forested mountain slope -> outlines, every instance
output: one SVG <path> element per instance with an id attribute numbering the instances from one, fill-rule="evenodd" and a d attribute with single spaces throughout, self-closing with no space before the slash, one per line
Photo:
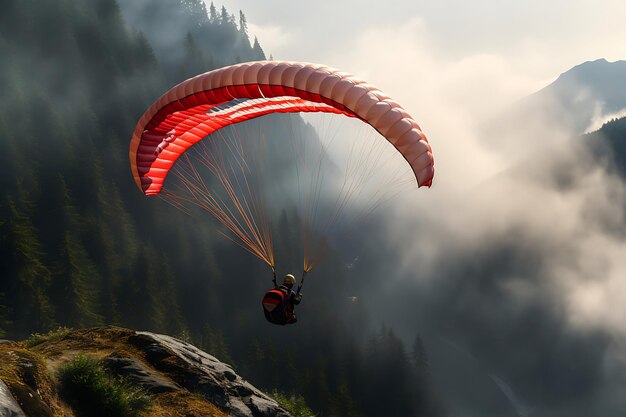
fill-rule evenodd
<path id="1" fill-rule="evenodd" d="M 234 367 L 238 372 L 261 388 L 301 394 L 319 415 L 372 416 L 384 414 L 378 397 L 395 396 L 393 415 L 441 415 L 440 408 L 433 396 L 425 347 L 417 334 L 410 350 L 390 327 L 370 332 L 367 308 L 358 302 L 346 302 L 356 282 L 338 255 L 329 252 L 326 264 L 316 271 L 320 284 L 308 286 L 307 301 L 301 308 L 303 320 L 293 330 L 275 329 L 263 321 L 258 299 L 270 283 L 270 271 L 218 234 L 213 223 L 188 217 L 159 200 L 146 198 L 136 188 L 128 168 L 128 142 L 137 119 L 150 104 L 168 88 L 188 76 L 240 60 L 257 60 L 266 58 L 259 43 L 249 41 L 243 12 L 237 18 L 221 6 L 206 9 L 200 0 L 145 1 L 85 0 L 10 0 L 0 13 L 0 56 L 4 57 L 0 66 L 0 182 L 0 335 L 14 340 L 62 326 L 79 327 L 113 324 L 185 337 Z M 277 227 L 280 235 L 289 236 L 299 224 L 287 211 Z"/>

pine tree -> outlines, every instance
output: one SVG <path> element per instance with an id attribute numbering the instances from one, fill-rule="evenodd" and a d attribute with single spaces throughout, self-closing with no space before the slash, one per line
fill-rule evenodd
<path id="1" fill-rule="evenodd" d="M 155 324 L 158 331 L 168 334 L 178 335 L 187 332 L 187 327 L 184 323 L 184 320 L 178 302 L 178 292 L 176 288 L 176 278 L 166 255 L 162 254 L 160 258 L 160 269 L 161 273 L 159 277 L 159 293 L 157 302 L 161 308 L 154 308 L 155 314 Z"/>
<path id="2" fill-rule="evenodd" d="M 64 218 L 59 220 L 63 222 L 64 229 L 63 236 L 59 244 L 60 249 L 55 270 L 54 290 L 59 320 L 64 325 L 82 327 L 99 324 L 103 322 L 98 303 L 99 295 L 99 285 L 101 278 L 98 269 L 87 252 L 81 237 L 86 224 L 73 204 L 69 189 L 63 177 L 59 175 L 59 184 L 60 192 L 63 198 L 63 208 Z"/>
<path id="3" fill-rule="evenodd" d="M 99 293 L 97 285 L 99 280 L 99 275 L 96 267 L 90 259 L 84 246 L 79 237 L 74 231 L 68 230 L 61 244 L 60 262 L 55 271 L 55 286 L 57 290 L 57 297 L 60 322 L 67 326 L 80 327 L 102 324 L 104 318 L 99 314 L 98 297 Z"/>
<path id="4" fill-rule="evenodd" d="M 336 411 L 336 415 L 340 416 L 349 417 L 359 417 L 361 414 L 357 410 L 357 406 L 353 398 L 348 385 L 344 380 L 339 385 L 335 396 L 334 403 L 334 407 Z"/>
<path id="5" fill-rule="evenodd" d="M 420 336 L 416 335 L 413 346 L 412 352 L 412 356 L 413 364 L 417 372 L 425 377 L 428 377 L 430 373 L 428 356 L 422 340 Z"/>
<path id="6" fill-rule="evenodd" d="M 126 258 L 134 259 L 137 255 L 141 243 L 132 217 L 122 198 L 121 193 L 115 184 L 112 183 L 110 197 L 115 215 L 115 227 L 116 236 L 122 243 L 122 251 Z"/>
<path id="7" fill-rule="evenodd" d="M 4 151 L 0 153 L 0 188 L 6 192 L 12 188 L 14 181 L 14 174 L 16 170 L 16 163 L 17 153 L 14 138 L 9 133 L 9 129 L 5 120 L 4 116 L 1 111 L 4 107 L 0 107 L 0 141 L 3 145 Z M 1 77 L 0 79 L 0 84 L 4 81 Z M 2 50 L 0 48 L 0 54 L 2 54 Z"/>
<path id="8" fill-rule="evenodd" d="M 244 36 L 245 34 L 246 40 L 248 37 L 248 29 L 247 20 L 243 12 L 243 11 L 240 10 L 239 17 L 239 30 Z"/>
<path id="9" fill-rule="evenodd" d="M 414 415 L 412 399 L 413 395 L 410 374 L 411 367 L 402 342 L 389 327 L 383 326 L 376 334 L 371 337 L 368 343 L 368 348 L 366 360 L 365 380 L 363 408 L 367 415 L 395 415 L 410 416 Z M 381 398 L 394 398 L 393 402 L 382 403 L 376 399 Z"/>
<path id="10" fill-rule="evenodd" d="M 234 366 L 234 361 L 231 357 L 227 343 L 223 333 L 220 329 L 214 329 L 207 323 L 205 326 L 203 334 L 201 338 L 202 345 L 206 351 L 223 362 Z"/>
<path id="11" fill-rule="evenodd" d="M 145 329 L 153 331 L 158 331 L 167 312 L 165 308 L 160 302 L 159 274 L 158 253 L 149 244 L 141 247 L 135 261 L 133 270 L 128 277 L 124 286 L 120 288 L 117 295 L 118 303 L 124 325 L 134 328 Z"/>
<path id="12" fill-rule="evenodd" d="M 253 44 L 253 48 L 252 48 L 255 55 L 255 58 L 259 60 L 264 60 L 266 59 L 265 54 L 262 48 L 261 47 L 257 37 L 255 36 L 254 42 Z"/>
<path id="13" fill-rule="evenodd" d="M 256 378 L 261 375 L 261 365 L 264 361 L 264 351 L 258 338 L 253 335 L 245 352 L 243 360 L 238 361 L 241 363 L 240 372 L 248 379 Z"/>
<path id="14" fill-rule="evenodd" d="M 181 77 L 186 78 L 206 69 L 205 59 L 202 50 L 198 47 L 194 38 L 190 31 L 188 32 L 185 39 L 184 48 L 185 54 L 183 60 Z"/>
<path id="15" fill-rule="evenodd" d="M 415 395 L 413 397 L 413 407 L 420 415 L 433 416 L 438 416 L 443 415 L 443 409 L 436 396 L 433 387 L 431 379 L 430 368 L 428 357 L 424 344 L 420 336 L 416 335 L 411 353 L 414 370 L 413 382 Z"/>
<path id="16" fill-rule="evenodd" d="M 20 195 L 20 206 L 16 205 L 11 197 L 7 198 L 8 218 L 7 244 L 10 249 L 8 260 L 10 264 L 4 279 L 6 284 L 8 306 L 12 313 L 12 319 L 17 335 L 21 335 L 48 330 L 55 326 L 54 311 L 47 294 L 51 280 L 51 272 L 45 261 L 46 257 L 29 213 L 32 209 L 31 203 L 27 199 L 18 183 L 18 191 Z"/>
<path id="17" fill-rule="evenodd" d="M 222 6 L 220 16 L 220 24 L 225 25 L 229 24 L 230 22 L 230 15 L 229 15 L 225 6 Z"/>
<path id="18" fill-rule="evenodd" d="M 242 52 L 245 52 L 247 57 L 249 55 L 251 50 L 250 47 L 250 42 L 248 33 L 248 29 L 247 20 L 245 14 L 240 9 L 239 16 L 239 33 L 241 41 L 242 47 L 241 45 Z"/>
<path id="19" fill-rule="evenodd" d="M 166 255 L 158 252 L 149 244 L 141 248 L 135 261 L 133 270 L 117 292 L 117 301 L 124 325 L 135 328 L 140 328 L 179 336 L 188 333 L 178 302 L 178 292 L 175 284 L 176 279 Z"/>
<path id="20" fill-rule="evenodd" d="M 332 396 L 328 381 L 327 375 L 324 368 L 323 363 L 320 363 L 318 367 L 317 376 L 316 386 L 318 402 L 317 407 L 325 412 L 325 414 L 332 414 Z"/>
<path id="21" fill-rule="evenodd" d="M 177 269 L 177 275 L 182 278 L 178 282 L 180 290 L 180 304 L 188 325 L 192 332 L 202 331 L 207 320 L 217 313 L 224 311 L 224 302 L 228 305 L 233 304 L 225 297 L 221 296 L 223 289 L 221 285 L 222 276 L 216 259 L 214 242 L 210 238 L 211 234 L 202 232 L 200 241 L 194 241 L 189 238 L 188 230 L 192 227 L 198 227 L 191 223 L 188 218 L 183 218 L 174 224 L 176 245 L 166 251 L 171 254 L 171 259 L 176 261 Z"/>
<path id="22" fill-rule="evenodd" d="M 98 302 L 101 306 L 104 322 L 117 324 L 121 323 L 115 295 L 116 289 L 124 282 L 121 278 L 125 272 L 125 264 L 129 261 L 119 247 L 118 238 L 113 230 L 114 224 L 118 221 L 112 205 L 110 197 L 112 187 L 107 182 L 102 164 L 102 159 L 96 150 L 92 148 L 90 155 L 91 164 L 93 172 L 92 177 L 92 184 L 96 197 L 97 214 L 89 226 L 90 245 L 91 253 L 95 254 L 94 261 L 97 265 L 102 277 L 99 287 L 100 296 Z"/>
<path id="23" fill-rule="evenodd" d="M 154 52 L 143 32 L 140 31 L 136 33 L 136 42 L 135 55 L 137 59 L 138 64 L 142 64 L 148 67 L 157 67 L 157 60 L 154 54 Z"/>
<path id="24" fill-rule="evenodd" d="M 6 335 L 6 328 L 7 330 L 9 324 L 8 319 L 8 309 L 4 304 L 5 300 L 4 299 L 4 293 L 0 292 L 0 337 L 5 337 Z"/>
<path id="25" fill-rule="evenodd" d="M 182 0 L 182 4 L 191 18 L 192 20 L 192 26 L 201 26 L 208 22 L 207 12 L 205 3 L 201 0 Z"/>
<path id="26" fill-rule="evenodd" d="M 211 23 L 217 23 L 218 19 L 217 11 L 213 2 L 211 2 L 209 10 L 209 19 Z"/>

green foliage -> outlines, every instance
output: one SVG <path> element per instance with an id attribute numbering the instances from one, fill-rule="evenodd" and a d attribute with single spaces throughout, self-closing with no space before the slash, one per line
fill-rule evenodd
<path id="1" fill-rule="evenodd" d="M 59 315 L 62 322 L 71 326 L 83 327 L 102 323 L 102 317 L 99 312 L 98 300 L 98 284 L 101 280 L 99 270 L 92 260 L 85 246 L 82 235 L 85 224 L 83 219 L 80 215 L 77 207 L 73 205 L 69 190 L 63 178 L 60 177 L 60 188 L 63 199 L 63 207 L 61 219 L 64 223 L 64 232 L 59 244 L 59 251 L 55 274 L 54 286 L 57 304 L 65 307 Z"/>
<path id="2" fill-rule="evenodd" d="M 118 0 L 122 11 L 135 10 L 122 16 L 114 0 L 22 0 L 11 2 L 0 14 L 0 56 L 12 57 L 0 66 L 0 140 L 5 146 L 0 158 L 2 199 L 0 206 L 0 305 L 0 326 L 12 339 L 64 325 L 86 326 L 103 322 L 177 335 L 194 342 L 237 368 L 256 385 L 289 393 L 295 385 L 303 396 L 282 396 L 294 414 L 312 415 L 309 406 L 321 415 L 346 417 L 388 415 L 369 405 L 374 393 L 396 399 L 395 415 L 426 416 L 425 395 L 407 395 L 429 388 L 426 373 L 416 371 L 427 359 L 422 345 L 411 357 L 391 331 L 374 336 L 367 351 L 359 339 L 367 335 L 351 327 L 355 322 L 366 328 L 367 319 L 358 315 L 351 323 L 334 310 L 348 289 L 332 269 L 332 292 L 321 284 L 309 286 L 299 324 L 288 329 L 275 329 L 263 322 L 258 300 L 270 278 L 252 259 L 215 240 L 215 232 L 201 220 L 187 218 L 156 199 L 147 199 L 137 191 L 128 171 L 128 138 L 139 116 L 166 89 L 186 76 L 243 60 L 262 60 L 266 56 L 257 38 L 250 47 L 245 15 L 240 13 L 238 23 L 226 9 L 211 4 L 208 11 L 202 0 L 141 1 Z M 68 391 L 84 389 L 86 394 L 73 396 L 106 403 L 112 399 L 121 410 L 130 394 L 116 391 L 117 381 L 108 378 L 93 359 L 77 358 L 60 374 Z M 301 225 L 287 214 L 281 218 L 280 233 L 288 243 L 298 239 L 291 236 Z M 32 346 L 64 335 L 64 328 L 45 334 L 35 334 L 26 342 Z M 279 248 L 286 257 L 299 256 L 299 248 L 284 245 Z M 413 404 L 411 398 L 419 398 L 424 404 Z M 124 416 L 118 409 L 108 415 Z M 296 114 L 289 120 L 300 123 Z"/>
<path id="3" fill-rule="evenodd" d="M 626 158 L 623 156 L 626 155 L 626 117 L 618 119 L 613 119 L 605 124 L 597 131 L 584 135 L 583 140 L 584 142 L 598 158 L 610 161 L 622 178 L 626 178 Z"/>
<path id="4" fill-rule="evenodd" d="M 252 48 L 256 55 L 261 56 L 265 59 L 265 53 L 262 48 L 259 42 L 257 37 L 255 35 L 253 46 Z"/>
<path id="5" fill-rule="evenodd" d="M 119 0 L 122 11 L 131 25 L 142 32 L 151 44 L 163 72 L 170 82 L 179 82 L 186 77 L 227 65 L 243 61 L 261 60 L 266 58 L 251 47 L 248 35 L 247 20 L 241 11 L 238 19 L 223 6 L 218 9 L 213 2 L 208 8 L 203 0 L 172 0 L 167 2 L 126 0 Z M 190 37 L 194 42 L 190 43 Z"/>
<path id="6" fill-rule="evenodd" d="M 244 13 L 240 9 L 239 16 L 239 31 L 247 37 L 248 33 L 248 29 L 247 20 Z"/>
<path id="7" fill-rule="evenodd" d="M 50 329 L 54 324 L 54 309 L 49 300 L 48 291 L 50 286 L 51 272 L 45 261 L 45 254 L 35 226 L 30 213 L 32 207 L 22 192 L 20 192 L 20 207 L 9 197 L 8 204 L 8 228 L 7 235 L 9 267 L 4 275 L 11 293 L 7 293 L 7 298 L 12 301 L 10 307 L 14 314 L 15 324 L 23 328 L 39 331 Z"/>
<path id="8" fill-rule="evenodd" d="M 209 18 L 212 23 L 216 22 L 218 18 L 216 8 L 213 2 L 211 2 L 209 12 Z"/>
<path id="9" fill-rule="evenodd" d="M 189 226 L 157 202 L 147 203 L 134 186 L 128 172 L 128 136 L 141 112 L 170 85 L 179 78 L 235 62 L 236 57 L 246 60 L 262 59 L 253 52 L 248 39 L 246 17 L 240 12 L 239 27 L 226 8 L 207 7 L 202 0 L 174 0 L 167 2 L 120 0 L 81 1 L 23 0 L 6 7 L 0 17 L 0 56 L 12 56 L 0 66 L 0 138 L 5 150 L 0 156 L 2 200 L 0 204 L 0 292 L 4 293 L 0 308 L 0 329 L 13 338 L 24 337 L 33 332 L 44 332 L 58 325 L 83 326 L 111 323 L 149 329 L 170 334 L 199 334 L 208 314 L 219 310 L 219 300 L 212 285 L 220 277 L 220 267 L 215 260 L 213 242 L 191 238 L 185 231 Z M 225 351 L 224 335 L 215 337 L 214 345 Z M 124 12 L 136 9 L 135 19 Z"/>
<path id="10" fill-rule="evenodd" d="M 274 390 L 271 395 L 280 405 L 288 411 L 295 417 L 315 417 L 314 413 L 307 405 L 305 400 L 303 396 L 299 395 L 288 395 L 279 391 Z"/>
<path id="11" fill-rule="evenodd" d="M 203 349 L 223 362 L 234 366 L 235 364 L 230 354 L 228 346 L 223 333 L 220 329 L 216 330 L 212 329 L 210 325 L 206 323 L 204 330 L 199 338 L 198 345 Z"/>
<path id="12" fill-rule="evenodd" d="M 144 390 L 123 380 L 112 378 L 107 375 L 98 361 L 88 356 L 80 355 L 72 360 L 59 371 L 59 378 L 62 396 L 72 407 L 78 417 L 103 417 L 107 416 L 126 417 L 135 417 L 143 410 L 150 406 L 151 400 Z"/>
<path id="13" fill-rule="evenodd" d="M 277 332 L 264 339 L 251 338 L 249 343 L 234 356 L 238 364 L 238 371 L 259 386 L 268 387 L 268 391 L 278 391 L 277 400 L 282 402 L 281 395 L 295 400 L 284 393 L 293 393 L 294 386 L 307 401 L 307 406 L 317 414 L 327 416 L 356 417 L 375 417 L 386 415 L 413 417 L 435 417 L 443 415 L 443 410 L 432 387 L 426 348 L 418 335 L 409 354 L 402 341 L 388 326 L 371 333 L 366 343 L 355 340 L 354 334 L 339 321 L 320 313 L 315 321 L 320 327 L 315 329 L 312 323 L 305 323 L 305 333 L 299 333 L 296 349 L 291 334 Z M 390 397 L 393 401 L 379 401 Z M 295 332 L 299 329 L 288 329 Z"/>
<path id="14" fill-rule="evenodd" d="M 50 331 L 46 333 L 34 333 L 25 341 L 25 345 L 30 348 L 41 344 L 47 342 L 51 342 L 59 340 L 66 336 L 72 329 L 65 327 L 57 327 L 59 328 Z"/>
<path id="15" fill-rule="evenodd" d="M 8 309 L 5 305 L 1 304 L 0 305 L 0 337 L 5 337 L 6 333 L 6 329 L 9 323 L 8 322 L 6 318 L 7 318 L 8 314 Z M 0 303 L 3 303 L 4 294 L 0 291 Z"/>

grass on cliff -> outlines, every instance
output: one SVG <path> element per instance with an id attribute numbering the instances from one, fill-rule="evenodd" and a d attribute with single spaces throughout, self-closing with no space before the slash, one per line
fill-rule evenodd
<path id="1" fill-rule="evenodd" d="M 50 342 L 60 340 L 71 332 L 71 329 L 64 327 L 58 327 L 57 329 L 49 331 L 48 333 L 33 333 L 24 343 L 26 347 L 30 348 L 41 344 L 45 342 Z"/>
<path id="2" fill-rule="evenodd" d="M 271 395 L 282 407 L 291 413 L 293 417 L 315 417 L 313 412 L 306 404 L 304 397 L 300 396 L 292 395 L 290 396 L 278 391 L 273 391 Z"/>
<path id="3" fill-rule="evenodd" d="M 151 400 L 145 391 L 139 387 L 119 379 L 109 377 L 101 365 L 96 359 L 83 355 L 79 355 L 59 370 L 59 378 L 61 386 L 61 393 L 64 400 L 71 405 L 77 417 L 136 417 L 143 410 L 150 406 Z"/>

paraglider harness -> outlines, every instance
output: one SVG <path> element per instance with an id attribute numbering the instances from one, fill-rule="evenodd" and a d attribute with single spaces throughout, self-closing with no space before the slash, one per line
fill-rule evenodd
<path id="1" fill-rule="evenodd" d="M 292 297 L 292 291 L 284 292 L 278 285 L 276 281 L 276 273 L 274 269 L 272 269 L 273 275 L 272 281 L 274 285 L 274 288 L 267 291 L 263 297 L 262 304 L 266 319 L 271 323 L 278 325 L 284 325 L 291 324 L 296 322 L 296 317 L 294 313 L 294 306 L 293 302 L 290 298 Z M 296 298 L 300 295 L 307 271 L 303 271 L 302 277 L 295 293 Z"/>

